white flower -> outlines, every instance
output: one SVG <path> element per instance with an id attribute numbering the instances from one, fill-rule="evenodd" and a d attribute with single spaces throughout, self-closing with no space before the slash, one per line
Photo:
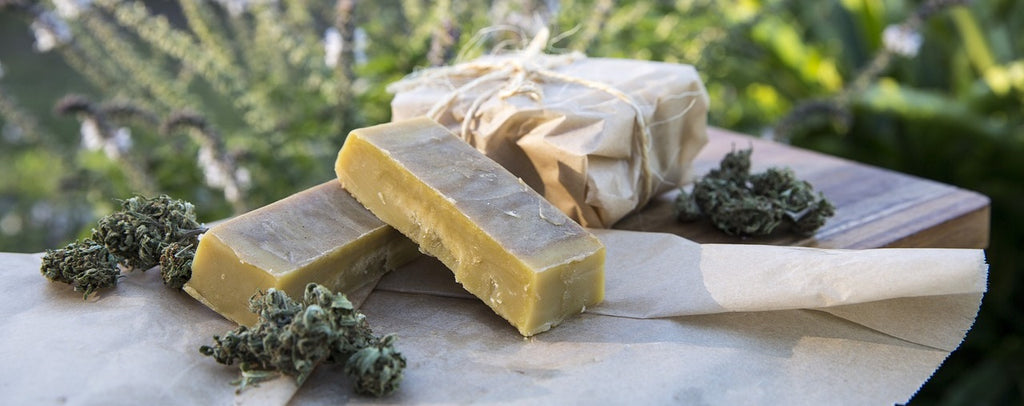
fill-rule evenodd
<path id="1" fill-rule="evenodd" d="M 235 178 L 237 182 L 239 187 L 243 189 L 248 189 L 251 184 L 251 174 L 245 167 L 241 167 L 235 170 Z"/>
<path id="2" fill-rule="evenodd" d="M 232 184 L 228 184 L 223 187 L 225 197 L 228 201 L 233 202 L 237 201 L 241 198 L 241 194 L 238 188 Z"/>
<path id="3" fill-rule="evenodd" d="M 53 32 L 40 23 L 34 21 L 30 27 L 33 31 L 35 38 L 34 48 L 39 52 L 46 52 L 52 50 L 59 44 L 59 40 Z"/>
<path id="4" fill-rule="evenodd" d="M 105 142 L 104 149 L 105 154 L 111 159 L 116 159 L 128 152 L 132 145 L 131 131 L 126 127 L 121 127 L 114 131 L 113 137 Z"/>
<path id="5" fill-rule="evenodd" d="M 335 68 L 340 60 L 340 56 L 343 50 L 343 42 L 340 32 L 334 27 L 330 27 L 325 31 L 324 36 L 325 60 L 325 65 L 330 68 Z"/>
<path id="6" fill-rule="evenodd" d="M 922 43 L 922 37 L 918 32 L 903 25 L 889 25 L 884 30 L 882 36 L 884 48 L 891 52 L 906 57 L 912 57 L 916 56 Z"/>
<path id="7" fill-rule="evenodd" d="M 224 187 L 227 183 L 228 178 L 215 156 L 213 149 L 206 147 L 200 147 L 197 159 L 199 167 L 201 168 L 207 185 L 220 188 Z"/>
<path id="8" fill-rule="evenodd" d="M 132 145 L 132 141 L 130 129 L 123 127 L 119 127 L 109 139 L 101 132 L 98 122 L 91 117 L 87 117 L 82 120 L 80 131 L 82 139 L 82 147 L 87 150 L 92 151 L 102 150 L 108 158 L 115 160 L 126 154 Z"/>
<path id="9" fill-rule="evenodd" d="M 247 10 L 249 5 L 249 1 L 245 0 L 219 0 L 218 2 L 225 8 L 232 17 L 237 17 Z"/>
<path id="10" fill-rule="evenodd" d="M 52 0 L 58 15 L 66 19 L 74 19 L 92 4 L 92 0 Z"/>
<path id="11" fill-rule="evenodd" d="M 104 148 L 105 141 L 101 133 L 97 122 L 91 118 L 86 118 L 82 120 L 80 132 L 82 139 L 82 147 L 90 151 L 96 151 Z"/>
<path id="12" fill-rule="evenodd" d="M 247 189 L 251 181 L 251 176 L 248 170 L 244 168 L 238 168 L 232 173 L 229 168 L 229 163 L 222 162 L 217 159 L 214 149 L 207 146 L 201 146 L 199 150 L 197 159 L 198 165 L 202 171 L 206 185 L 215 188 L 223 189 L 226 200 L 233 202 L 240 200 L 242 196 L 242 190 Z"/>
<path id="13" fill-rule="evenodd" d="M 72 36 L 71 31 L 65 21 L 55 14 L 49 11 L 46 11 L 38 15 L 38 18 L 31 23 L 30 28 L 33 32 L 35 39 L 35 49 L 39 52 L 46 52 L 71 41 Z"/>

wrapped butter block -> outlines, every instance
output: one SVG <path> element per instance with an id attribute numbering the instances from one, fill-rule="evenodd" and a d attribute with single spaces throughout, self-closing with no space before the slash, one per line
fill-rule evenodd
<path id="1" fill-rule="evenodd" d="M 598 239 L 567 217 L 509 172 L 456 137 L 444 127 L 426 118 L 416 119 L 356 130 L 349 135 L 337 158 L 336 173 L 346 189 L 377 216 L 419 244 L 422 251 L 438 258 L 454 272 L 456 279 L 468 291 L 482 300 L 526 336 L 542 332 L 603 299 L 605 249 Z"/>
<path id="2" fill-rule="evenodd" d="M 394 121 L 425 115 L 443 124 L 523 180 L 571 218 L 587 227 L 607 228 L 631 212 L 644 206 L 652 197 L 685 183 L 692 160 L 707 141 L 706 130 L 708 95 L 694 67 L 687 65 L 619 59 L 588 58 L 579 54 L 549 55 L 540 53 L 536 40 L 532 49 L 508 55 L 487 56 L 460 65 L 422 70 L 388 88 L 395 93 L 391 106 Z"/>
<path id="3" fill-rule="evenodd" d="M 416 245 L 370 213 L 345 190 L 338 181 L 332 180 L 261 208 L 220 223 L 209 229 L 201 238 L 193 263 L 191 280 L 183 287 L 187 293 L 229 319 L 243 325 L 253 325 L 258 317 L 248 310 L 248 299 L 259 290 L 278 289 L 295 298 L 301 298 L 306 285 L 313 282 L 324 285 L 335 291 L 350 293 L 377 281 L 381 275 L 419 256 Z"/>

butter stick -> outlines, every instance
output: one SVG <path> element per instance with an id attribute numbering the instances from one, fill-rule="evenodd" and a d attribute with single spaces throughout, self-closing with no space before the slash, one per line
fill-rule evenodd
<path id="1" fill-rule="evenodd" d="M 505 169 L 450 133 L 446 128 L 426 118 L 421 118 L 356 130 L 349 135 L 337 158 L 336 171 L 344 187 L 373 213 L 420 245 L 420 250 L 439 259 L 454 272 L 456 279 L 467 290 L 482 300 L 526 336 L 542 332 L 603 299 L 605 249 L 598 239 L 570 219 Z"/>
<path id="2" fill-rule="evenodd" d="M 248 300 L 254 293 L 272 288 L 286 292 L 291 298 L 302 298 L 306 284 L 313 282 L 324 285 L 335 291 L 350 293 L 378 280 L 382 274 L 418 256 L 415 244 L 379 220 L 346 192 L 338 181 L 332 180 L 214 226 L 202 236 L 193 263 L 191 280 L 183 287 L 187 293 L 229 319 L 243 325 L 253 325 L 258 317 L 248 310 Z"/>

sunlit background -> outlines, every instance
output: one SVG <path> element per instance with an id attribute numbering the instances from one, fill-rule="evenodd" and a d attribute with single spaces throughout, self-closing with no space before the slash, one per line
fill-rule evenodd
<path id="1" fill-rule="evenodd" d="M 328 179 L 337 150 L 349 130 L 390 120 L 387 84 L 420 67 L 458 62 L 498 47 L 519 47 L 543 26 L 555 33 L 549 52 L 581 51 L 593 56 L 631 58 L 695 64 L 711 95 L 711 124 L 972 189 L 992 197 L 990 289 L 974 330 L 913 402 L 924 404 L 1019 404 L 1024 398 L 1024 282 L 1024 114 L 1024 1 L 907 1 L 851 0 L 796 1 L 416 0 L 355 1 L 223 0 L 218 1 L 0 0 L 0 251 L 36 252 L 62 245 L 86 233 L 92 223 L 133 193 L 166 193 L 195 203 L 201 220 L 214 220 L 257 207 Z"/>

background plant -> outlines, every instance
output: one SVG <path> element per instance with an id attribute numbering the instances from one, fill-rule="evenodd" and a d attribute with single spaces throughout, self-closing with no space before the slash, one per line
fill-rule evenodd
<path id="1" fill-rule="evenodd" d="M 947 0 L 916 1 L 834 0 L 811 2 L 739 0 L 720 2 L 708 0 L 491 0 L 441 1 L 411 0 L 304 2 L 289 0 L 155 1 L 73 0 L 0 0 L 0 203 L 0 251 L 41 251 L 70 241 L 132 192 L 163 193 L 195 202 L 202 220 L 211 220 L 263 204 L 331 177 L 330 164 L 345 134 L 353 128 L 389 120 L 389 98 L 385 86 L 417 68 L 471 57 L 492 47 L 518 43 L 546 24 L 559 38 L 552 50 L 580 50 L 592 55 L 694 63 L 711 93 L 710 123 L 977 190 L 993 198 L 990 287 L 975 329 L 914 402 L 926 403 L 1017 403 L 1024 395 L 1024 356 L 1021 281 L 1024 240 L 1024 122 L 1024 44 L 1024 3 L 1007 0 L 964 2 Z M 497 26 L 510 28 L 479 37 L 480 29 Z"/>

